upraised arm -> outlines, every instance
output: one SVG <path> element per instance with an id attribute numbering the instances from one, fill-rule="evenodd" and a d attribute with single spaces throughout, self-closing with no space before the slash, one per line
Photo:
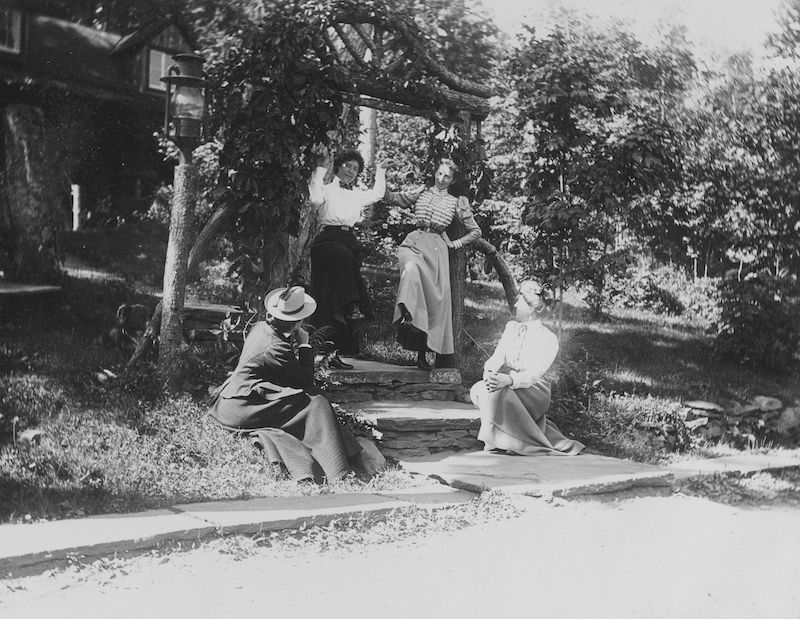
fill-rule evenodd
<path id="1" fill-rule="evenodd" d="M 395 192 L 386 191 L 383 200 L 385 203 L 401 206 L 407 208 L 413 208 L 419 197 L 424 191 L 426 187 L 420 187 L 410 190 Z"/>
<path id="2" fill-rule="evenodd" d="M 326 167 L 321 166 L 316 168 L 312 174 L 309 184 L 309 201 L 315 206 L 319 206 L 323 205 L 325 201 L 324 186 L 324 179 L 328 171 Z"/>

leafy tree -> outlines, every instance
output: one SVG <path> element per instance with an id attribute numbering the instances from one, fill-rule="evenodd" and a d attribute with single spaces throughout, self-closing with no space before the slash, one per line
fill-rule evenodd
<path id="1" fill-rule="evenodd" d="M 608 274 L 625 266 L 627 259 L 626 239 L 647 216 L 648 198 L 663 188 L 668 188 L 678 175 L 680 159 L 679 143 L 664 114 L 654 113 L 653 98 L 639 94 L 649 86 L 642 78 L 646 50 L 628 33 L 618 28 L 601 34 L 567 13 L 564 23 L 542 39 L 530 30 L 527 41 L 511 57 L 508 68 L 515 81 L 515 100 L 519 110 L 514 128 L 525 135 L 528 146 L 523 191 L 529 197 L 524 222 L 534 228 L 520 231 L 526 242 L 517 245 L 527 248 L 528 271 L 549 283 L 557 291 L 576 284 L 587 288 L 587 301 L 597 314 L 606 302 L 605 284 Z M 664 71 L 655 61 L 646 67 L 659 76 Z"/>

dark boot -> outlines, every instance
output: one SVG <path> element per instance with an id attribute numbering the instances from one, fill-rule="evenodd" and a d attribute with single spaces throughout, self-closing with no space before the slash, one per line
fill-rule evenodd
<path id="1" fill-rule="evenodd" d="M 419 351 L 417 357 L 416 366 L 420 369 L 427 371 L 431 371 L 431 366 L 428 362 L 426 358 L 426 353 L 423 351 Z"/>

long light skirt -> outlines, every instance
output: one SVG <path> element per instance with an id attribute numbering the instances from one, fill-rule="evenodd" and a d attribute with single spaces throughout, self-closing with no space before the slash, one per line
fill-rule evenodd
<path id="1" fill-rule="evenodd" d="M 415 230 L 409 234 L 398 249 L 398 256 L 400 279 L 393 320 L 395 324 L 401 317 L 398 304 L 404 304 L 412 316 L 413 326 L 427 335 L 427 348 L 439 354 L 452 354 L 454 350 L 452 322 L 452 308 L 448 248 L 439 234 Z"/>
<path id="2" fill-rule="evenodd" d="M 576 455 L 586 447 L 582 443 L 566 438 L 552 421 L 548 420 L 546 415 L 550 402 L 550 384 L 542 379 L 529 388 L 512 389 L 507 387 L 493 392 L 489 391 L 484 381 L 480 381 L 471 387 L 470 394 L 472 401 L 481 413 L 481 424 L 478 439 L 485 443 L 485 450 L 496 448 L 520 455 Z"/>

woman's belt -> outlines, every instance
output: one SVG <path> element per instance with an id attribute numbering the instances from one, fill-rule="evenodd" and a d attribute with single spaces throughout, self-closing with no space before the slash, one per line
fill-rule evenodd
<path id="1" fill-rule="evenodd" d="M 417 229 L 421 231 L 434 233 L 439 235 L 445 228 L 431 224 L 417 224 Z"/>
<path id="2" fill-rule="evenodd" d="M 341 225 L 325 225 L 324 228 L 326 230 L 340 230 L 348 232 L 353 232 L 354 230 L 355 229 L 351 226 Z"/>

